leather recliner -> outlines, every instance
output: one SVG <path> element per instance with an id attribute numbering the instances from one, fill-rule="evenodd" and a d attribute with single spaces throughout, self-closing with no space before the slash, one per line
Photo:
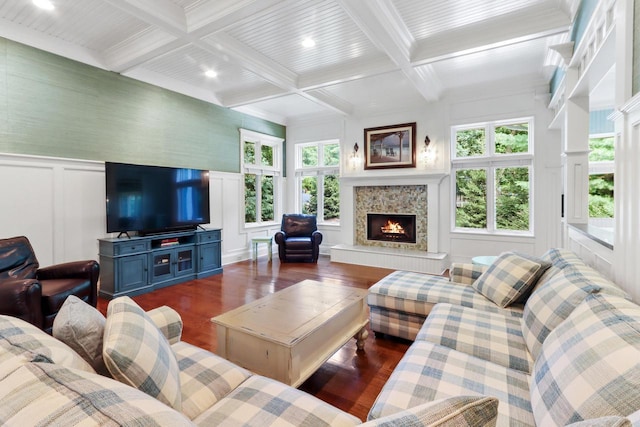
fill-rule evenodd
<path id="1" fill-rule="evenodd" d="M 39 268 L 39 264 L 29 240 L 24 236 L 0 239 L 0 313 L 23 319 L 51 334 L 54 319 L 65 300 L 70 295 L 74 295 L 96 308 L 97 302 L 97 285 L 99 274 L 99 264 L 95 260 L 79 261 L 71 262 Z"/>
<path id="2" fill-rule="evenodd" d="M 277 232 L 274 237 L 278 247 L 279 258 L 281 262 L 311 262 L 316 263 L 319 255 L 319 246 L 322 241 L 323 236 L 317 229 L 317 225 L 316 216 L 312 215 L 296 214 L 286 214 L 282 216 L 281 231 Z"/>

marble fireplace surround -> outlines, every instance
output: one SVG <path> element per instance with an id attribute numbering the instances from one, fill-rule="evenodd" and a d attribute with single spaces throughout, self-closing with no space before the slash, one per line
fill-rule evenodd
<path id="1" fill-rule="evenodd" d="M 393 186 L 361 186 L 355 187 L 355 206 L 354 210 L 356 245 L 427 251 L 428 243 L 427 226 L 428 222 L 427 213 L 427 185 L 395 185 Z M 369 213 L 382 214 L 416 215 L 416 243 L 400 243 L 368 239 L 367 217 Z"/>
<path id="2" fill-rule="evenodd" d="M 438 247 L 439 238 L 438 221 L 440 198 L 440 185 L 446 174 L 424 174 L 420 175 L 342 177 L 340 185 L 342 193 L 350 195 L 353 203 L 343 207 L 341 211 L 341 220 L 345 234 L 349 233 L 353 236 L 350 244 L 335 245 L 331 249 L 331 260 L 337 262 L 439 274 L 448 267 L 448 254 L 439 252 Z M 414 213 L 418 216 L 416 244 L 387 242 L 366 241 L 366 213 L 392 213 L 391 209 L 398 213 Z"/>

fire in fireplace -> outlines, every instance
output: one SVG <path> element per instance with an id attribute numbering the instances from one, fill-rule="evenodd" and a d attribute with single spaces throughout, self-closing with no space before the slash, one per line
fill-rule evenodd
<path id="1" fill-rule="evenodd" d="M 379 241 L 401 243 L 416 243 L 416 216 L 404 214 L 379 214 L 369 213 L 367 216 L 367 239 Z"/>

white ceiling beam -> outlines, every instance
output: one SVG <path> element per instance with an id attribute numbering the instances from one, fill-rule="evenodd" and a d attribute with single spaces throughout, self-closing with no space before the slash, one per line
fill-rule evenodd
<path id="1" fill-rule="evenodd" d="M 204 89 L 201 87 L 192 85 L 149 70 L 138 68 L 122 74 L 122 75 L 160 87 L 198 99 L 203 100 L 218 105 L 223 105 L 221 101 L 213 91 Z"/>
<path id="2" fill-rule="evenodd" d="M 371 41 L 394 62 L 411 82 L 419 93 L 428 101 L 434 101 L 438 99 L 444 87 L 433 72 L 430 79 L 425 79 L 423 74 L 416 71 L 411 63 L 411 52 L 415 44 L 415 40 L 404 23 L 390 0 L 337 0 L 349 16 Z"/>
<path id="3" fill-rule="evenodd" d="M 363 60 L 359 59 L 351 60 L 334 67 L 324 68 L 309 72 L 303 75 L 299 76 L 298 83 L 299 88 L 306 91 L 348 82 L 397 70 L 397 66 L 387 57 L 382 55 L 380 57 Z"/>
<path id="4" fill-rule="evenodd" d="M 276 62 L 242 43 L 225 33 L 219 33 L 202 40 L 196 41 L 195 44 L 199 47 L 221 57 L 227 57 L 234 63 L 260 76 L 272 84 L 281 88 L 294 91 L 297 90 L 298 78 L 297 74 L 282 66 Z"/>
<path id="5" fill-rule="evenodd" d="M 253 87 L 249 89 L 241 91 L 234 91 L 233 94 L 225 94 L 220 97 L 225 107 L 234 108 L 240 107 L 257 102 L 268 100 L 291 94 L 289 92 L 271 85 L 264 85 L 259 88 Z"/>
<path id="6" fill-rule="evenodd" d="M 349 115 L 353 113 L 355 109 L 352 104 L 338 97 L 323 89 L 316 89 L 308 91 L 297 90 L 293 91 L 288 91 L 271 86 L 258 90 L 253 89 L 242 93 L 237 92 L 232 95 L 226 95 L 222 97 L 223 105 L 232 108 L 237 108 L 259 102 L 291 95 L 298 95 L 308 100 L 324 107 L 336 113 L 343 115 Z"/>
<path id="7" fill-rule="evenodd" d="M 215 1 L 207 1 L 196 3 L 194 7 L 189 8 L 186 13 L 187 19 L 188 31 L 193 33 L 202 34 L 210 34 L 235 25 L 241 20 L 250 18 L 254 14 L 283 2 L 283 0 L 217 0 Z"/>
<path id="8" fill-rule="evenodd" d="M 0 19 L 0 37 L 6 38 L 33 47 L 80 62 L 106 70 L 110 70 L 107 65 L 104 56 L 99 52 L 70 43 L 60 39 L 52 37 L 44 33 L 4 19 Z"/>
<path id="9" fill-rule="evenodd" d="M 187 21 L 184 9 L 169 0 L 103 0 L 106 2 L 143 21 L 162 28 L 168 29 L 170 28 L 176 30 L 176 35 L 187 32 Z"/>
<path id="10" fill-rule="evenodd" d="M 103 52 L 105 61 L 109 69 L 115 72 L 123 73 L 134 68 L 139 65 L 151 60 L 162 56 L 188 45 L 188 41 L 170 34 L 161 29 L 153 28 L 124 42 L 108 49 Z"/>
<path id="11" fill-rule="evenodd" d="M 303 92 L 306 98 L 314 102 L 340 114 L 347 115 L 353 114 L 354 110 L 354 106 L 338 97 L 323 89 L 316 89 L 308 92 Z"/>
<path id="12" fill-rule="evenodd" d="M 552 5 L 557 5 L 556 1 L 551 2 L 547 1 L 510 13 L 435 35 L 418 42 L 415 47 L 411 61 L 414 66 L 419 66 L 443 60 L 524 42 L 565 32 L 569 29 L 571 22 L 570 17 L 562 10 Z"/>

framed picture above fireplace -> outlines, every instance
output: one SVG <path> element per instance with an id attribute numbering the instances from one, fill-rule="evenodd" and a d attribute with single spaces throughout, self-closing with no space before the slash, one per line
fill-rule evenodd
<path id="1" fill-rule="evenodd" d="M 364 129 L 364 145 L 365 169 L 401 168 L 416 167 L 416 151 L 415 146 L 416 122 Z"/>

